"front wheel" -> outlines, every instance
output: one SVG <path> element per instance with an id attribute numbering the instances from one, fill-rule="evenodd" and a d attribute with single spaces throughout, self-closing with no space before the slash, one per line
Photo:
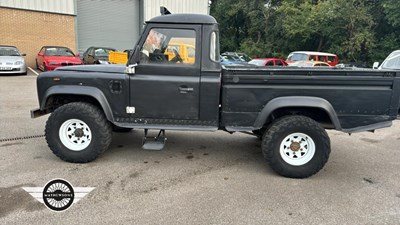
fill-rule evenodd
<path id="1" fill-rule="evenodd" d="M 46 124 L 45 133 L 47 143 L 52 152 L 60 158 L 65 161 L 76 163 L 84 163 L 92 161 L 95 159 L 109 147 L 112 135 L 111 126 L 100 109 L 90 103 L 76 102 L 64 105 L 56 109 L 50 116 Z"/>
<path id="2" fill-rule="evenodd" d="M 313 175 L 323 168 L 329 157 L 330 151 L 330 139 L 326 132 L 316 121 L 304 116 L 296 116 L 283 117 L 273 123 L 271 127 L 264 133 L 262 141 L 262 151 L 264 156 L 269 162 L 272 169 L 277 173 L 283 176 L 293 178 L 305 178 Z"/>

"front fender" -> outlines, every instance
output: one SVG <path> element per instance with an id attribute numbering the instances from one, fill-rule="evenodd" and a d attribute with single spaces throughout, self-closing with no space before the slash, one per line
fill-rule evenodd
<path id="1" fill-rule="evenodd" d="M 81 95 L 91 97 L 97 100 L 97 101 L 101 106 L 106 116 L 109 121 L 114 121 L 113 115 L 111 109 L 111 108 L 107 100 L 102 91 L 97 88 L 88 86 L 66 85 L 56 85 L 58 86 L 53 86 L 48 89 L 45 93 L 40 104 L 40 110 L 45 110 L 48 98 L 54 95 L 61 95 L 59 94 L 68 95 Z"/>
<path id="2" fill-rule="evenodd" d="M 317 108 L 322 109 L 327 112 L 333 124 L 337 130 L 341 130 L 341 126 L 338 118 L 334 109 L 330 103 L 326 100 L 322 98 L 315 97 L 301 96 L 289 96 L 287 97 L 279 97 L 272 100 L 267 103 L 258 116 L 254 124 L 254 128 L 259 129 L 263 127 L 271 113 L 280 108 L 291 107 L 302 107 Z"/>

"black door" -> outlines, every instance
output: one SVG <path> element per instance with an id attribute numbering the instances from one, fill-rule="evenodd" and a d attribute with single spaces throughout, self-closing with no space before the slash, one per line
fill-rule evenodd
<path id="1" fill-rule="evenodd" d="M 166 28 L 155 27 L 148 30 L 146 38 L 141 41 L 141 59 L 135 70 L 135 74 L 130 76 L 130 106 L 135 108 L 134 113 L 130 115 L 138 118 L 161 119 L 184 120 L 199 120 L 200 74 L 200 44 L 198 36 L 200 31 L 200 26 L 192 26 L 186 29 L 181 27 L 179 28 L 170 27 Z M 189 60 L 189 57 L 180 54 L 180 49 L 188 46 L 195 49 L 195 60 Z"/>

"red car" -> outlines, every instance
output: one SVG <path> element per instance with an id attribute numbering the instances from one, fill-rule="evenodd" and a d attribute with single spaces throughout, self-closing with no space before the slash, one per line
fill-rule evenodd
<path id="1" fill-rule="evenodd" d="M 39 52 L 36 58 L 36 68 L 43 71 L 48 71 L 53 70 L 59 67 L 64 66 L 78 65 L 82 65 L 83 63 L 78 56 L 79 56 L 79 54 L 75 55 L 72 50 L 66 47 L 54 46 L 43 46 Z"/>
<path id="2" fill-rule="evenodd" d="M 283 59 L 279 58 L 255 58 L 248 62 L 250 64 L 256 65 L 259 66 L 287 66 L 287 64 Z"/>

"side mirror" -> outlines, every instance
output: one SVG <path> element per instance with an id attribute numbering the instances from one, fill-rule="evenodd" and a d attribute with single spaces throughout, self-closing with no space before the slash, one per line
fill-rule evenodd
<path id="1" fill-rule="evenodd" d="M 372 69 L 373 68 L 374 69 L 378 69 L 379 65 L 379 62 L 374 62 L 373 65 Z"/>
<path id="2" fill-rule="evenodd" d="M 20 55 L 22 56 L 26 56 L 26 54 L 24 53 L 22 54 Z"/>
<path id="3" fill-rule="evenodd" d="M 125 70 L 125 73 L 133 75 L 134 73 L 135 75 L 135 68 L 138 64 L 140 61 L 140 50 L 139 46 L 136 46 L 135 50 L 130 60 L 128 60 L 127 66 Z"/>
<path id="4" fill-rule="evenodd" d="M 80 56 L 80 55 L 79 53 L 74 56 L 78 57 Z"/>
<path id="5" fill-rule="evenodd" d="M 38 53 L 38 56 L 43 56 L 43 53 Z"/>

